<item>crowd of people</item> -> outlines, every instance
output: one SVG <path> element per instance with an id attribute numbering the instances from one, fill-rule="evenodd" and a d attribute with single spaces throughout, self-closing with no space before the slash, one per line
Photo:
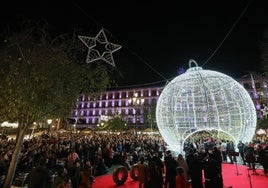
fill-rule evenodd
<path id="1" fill-rule="evenodd" d="M 196 135 L 190 140 L 185 141 L 184 146 L 184 153 L 175 154 L 168 149 L 161 135 L 137 135 L 129 133 L 113 134 L 104 134 L 96 132 L 84 133 L 75 133 L 66 132 L 52 134 L 44 133 L 41 135 L 25 140 L 22 146 L 16 171 L 16 175 L 23 172 L 29 174 L 28 187 L 41 187 L 63 188 L 72 186 L 74 188 L 91 188 L 94 184 L 94 177 L 100 175 L 106 174 L 112 166 L 117 165 L 125 166 L 130 171 L 133 164 L 137 164 L 139 174 L 138 178 L 139 184 L 139 188 L 145 187 L 162 188 L 187 188 L 191 186 L 193 188 L 223 188 L 222 167 L 222 162 L 228 162 L 232 163 L 237 162 L 237 152 L 243 163 L 254 169 L 255 161 L 251 161 L 248 154 L 253 152 L 255 159 L 259 160 L 262 164 L 266 173 L 268 168 L 265 163 L 268 158 L 268 144 L 260 142 L 248 143 L 239 142 L 236 147 L 232 140 L 224 140 L 202 133 Z M 15 139 L 3 139 L 0 145 L 0 176 L 5 178 L 11 158 L 15 145 Z"/>

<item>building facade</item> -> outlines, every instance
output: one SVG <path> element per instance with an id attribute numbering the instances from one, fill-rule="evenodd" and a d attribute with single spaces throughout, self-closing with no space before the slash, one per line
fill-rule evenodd
<path id="1" fill-rule="evenodd" d="M 115 90 L 108 91 L 101 93 L 97 93 L 91 96 L 89 95 L 82 94 L 78 97 L 76 105 L 72 112 L 72 119 L 74 119 L 76 123 L 77 128 L 83 127 L 94 128 L 103 121 L 113 115 L 117 114 L 123 117 L 130 128 L 136 126 L 140 128 L 146 124 L 150 124 L 153 119 L 155 107 L 156 107 L 157 100 L 164 86 L 157 87 L 135 88 L 131 89 Z M 138 100 L 142 99 L 143 103 L 135 104 L 130 100 Z"/>
<path id="2" fill-rule="evenodd" d="M 76 106 L 72 111 L 72 115 L 73 123 L 76 123 L 77 128 L 87 127 L 88 128 L 96 128 L 99 124 L 115 114 L 117 114 L 123 117 L 128 127 L 132 128 L 136 127 L 142 130 L 150 127 L 152 123 L 155 123 L 155 110 L 157 101 L 164 87 L 165 86 L 150 86 L 145 88 L 146 87 L 128 89 L 112 90 L 101 93 L 97 93 L 91 96 L 90 95 L 82 94 L 78 97 L 77 101 Z M 254 75 L 250 74 L 236 80 L 249 92 L 249 93 L 255 105 L 258 118 L 261 118 L 268 115 L 268 107 L 267 103 L 268 95 L 268 77 L 261 75 Z M 138 99 L 143 99 L 143 103 L 133 105 L 130 100 L 134 98 Z"/>
<path id="3" fill-rule="evenodd" d="M 261 117 L 267 116 L 268 110 L 268 105 L 267 107 L 268 101 L 268 77 L 264 75 L 258 74 L 248 74 L 250 75 L 246 75 L 236 80 L 247 90 L 253 101 L 255 105 L 258 119 L 259 118 L 263 118 Z"/>

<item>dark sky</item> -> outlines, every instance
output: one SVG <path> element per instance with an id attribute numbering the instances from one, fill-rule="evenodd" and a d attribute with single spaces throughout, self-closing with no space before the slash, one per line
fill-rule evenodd
<path id="1" fill-rule="evenodd" d="M 95 2 L 87 1 L 58 1 L 63 3 L 56 3 L 53 1 L 39 1 L 28 3 L 24 1 L 18 4 L 11 1 L 5 6 L 1 6 L 1 15 L 0 22 L 2 28 L 9 24 L 11 25 L 23 18 L 45 19 L 55 30 L 63 33 L 68 32 L 72 32 L 74 28 L 78 29 L 82 35 L 95 37 L 102 27 L 104 28 L 109 41 L 122 45 L 123 48 L 113 54 L 117 69 L 121 76 L 116 78 L 119 87 L 152 83 L 175 77 L 177 74 L 177 69 L 181 67 L 188 68 L 188 63 L 189 59 L 195 59 L 200 66 L 203 65 L 204 69 L 216 70 L 233 77 L 238 78 L 245 74 L 249 71 L 253 71 L 258 69 L 260 51 L 259 46 L 265 30 L 268 26 L 268 6 L 265 0 L 254 0 L 250 2 L 248 7 L 240 19 L 238 19 L 248 3 L 248 0 L 239 0 L 205 1 L 192 0 L 184 1 L 148 1 L 150 0 L 134 1 L 119 0 L 111 1 L 103 1 L 99 0 Z M 204 66 L 204 64 L 220 44 L 224 39 L 224 41 L 218 50 Z M 227 37 L 227 34 L 234 25 L 234 28 Z"/>

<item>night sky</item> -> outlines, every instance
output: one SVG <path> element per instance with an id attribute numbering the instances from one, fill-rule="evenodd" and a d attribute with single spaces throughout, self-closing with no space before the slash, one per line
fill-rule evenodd
<path id="1" fill-rule="evenodd" d="M 249 72 L 258 70 L 258 66 L 260 59 L 260 42 L 263 38 L 265 28 L 268 28 L 268 8 L 267 3 L 263 0 L 248 1 L 248 0 L 195 1 L 191 0 L 187 1 L 151 1 L 147 0 L 137 1 L 126 1 L 120 0 L 104 2 L 100 0 L 94 3 L 87 1 L 73 1 L 61 3 L 54 3 L 57 1 L 38 1 L 30 3 L 13 3 L 9 0 L 9 5 L 1 6 L 1 14 L 0 23 L 1 29 L 5 28 L 9 25 L 13 25 L 20 20 L 24 18 L 45 19 L 55 31 L 60 33 L 73 32 L 74 28 L 82 35 L 94 37 L 103 27 L 109 41 L 118 44 L 123 45 L 121 49 L 113 54 L 117 71 L 116 81 L 119 87 L 138 85 L 144 85 L 157 82 L 164 82 L 173 78 L 177 75 L 178 68 L 183 67 L 187 70 L 189 59 L 195 59 L 199 65 L 206 69 L 215 70 L 236 78 L 241 77 Z M 223 40 L 224 41 L 216 53 L 207 61 Z M 238 19 L 244 9 L 245 11 L 241 18 Z M 249 5 L 247 9 L 244 8 Z"/>

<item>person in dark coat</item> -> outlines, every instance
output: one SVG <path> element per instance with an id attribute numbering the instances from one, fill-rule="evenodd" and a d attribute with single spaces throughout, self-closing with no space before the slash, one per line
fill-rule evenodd
<path id="1" fill-rule="evenodd" d="M 193 158 L 190 162 L 189 160 L 189 175 L 191 179 L 191 182 L 192 188 L 203 188 L 203 184 L 202 173 L 203 165 L 200 159 L 199 158 L 198 152 L 197 154 L 196 152 L 193 156 Z"/>
<path id="2" fill-rule="evenodd" d="M 163 186 L 162 181 L 161 177 L 162 178 L 160 175 L 155 162 L 153 161 L 152 160 L 149 164 L 149 180 L 148 187 L 151 188 L 162 188 Z"/>
<path id="3" fill-rule="evenodd" d="M 50 174 L 48 168 L 44 165 L 46 165 L 46 158 L 41 157 L 39 161 L 39 166 L 35 167 L 30 173 L 29 177 L 29 181 L 28 188 L 50 188 L 51 183 L 50 180 Z"/>
<path id="4" fill-rule="evenodd" d="M 248 164 L 248 168 L 253 170 L 254 172 L 255 170 L 255 164 L 256 160 L 255 162 L 254 150 L 253 146 L 247 142 L 246 141 L 244 151 L 245 159 Z"/>
<path id="5" fill-rule="evenodd" d="M 166 155 L 164 159 L 165 163 L 166 171 L 165 188 L 175 188 L 176 184 L 176 177 L 177 173 L 176 169 L 177 167 L 177 163 L 175 159 L 173 157 L 170 151 L 168 150 L 166 153 Z"/>
<path id="6" fill-rule="evenodd" d="M 265 145 L 260 153 L 260 159 L 262 166 L 263 164 L 264 173 L 267 177 L 268 173 L 268 142 L 266 142 L 266 145 Z"/>
<path id="7" fill-rule="evenodd" d="M 220 172 L 222 172 L 222 158 L 220 150 L 215 146 L 213 149 L 211 156 L 214 160 L 215 159 L 216 162 L 219 168 Z"/>
<path id="8" fill-rule="evenodd" d="M 223 184 L 220 170 L 216 160 L 209 156 L 207 156 L 203 162 L 204 162 L 204 166 L 205 184 L 205 188 L 223 188 Z"/>
<path id="9" fill-rule="evenodd" d="M 162 185 L 164 184 L 163 177 L 163 173 L 164 165 L 161 159 L 162 157 L 162 152 L 159 152 L 157 153 L 153 156 L 152 161 L 154 161 L 156 165 L 158 172 L 160 176 L 160 184 Z"/>
<path id="10" fill-rule="evenodd" d="M 80 173 L 81 169 L 81 165 L 79 160 L 78 160 L 75 162 L 75 166 L 70 168 L 69 166 L 68 171 L 68 173 L 70 177 L 73 188 L 77 188 L 79 187 Z"/>
<path id="11" fill-rule="evenodd" d="M 69 182 L 69 178 L 67 176 L 68 172 L 66 168 L 62 166 L 60 167 L 59 167 L 57 171 L 57 175 L 54 180 L 53 180 L 51 184 L 51 188 L 57 188 L 59 187 L 67 184 L 68 186 Z"/>
<path id="12" fill-rule="evenodd" d="M 245 144 L 241 141 L 240 140 L 237 146 L 238 150 L 239 150 L 239 154 L 242 160 L 244 166 L 245 165 L 246 165 L 244 153 Z"/>
<path id="13" fill-rule="evenodd" d="M 141 157 L 140 161 L 138 163 L 138 174 L 139 188 L 145 187 L 148 184 L 149 172 L 148 166 L 146 162 L 145 163 L 145 158 L 143 157 Z"/>
<path id="14" fill-rule="evenodd" d="M 229 156 L 230 162 L 232 165 L 234 161 L 235 162 L 236 162 L 236 158 L 234 158 L 233 154 L 235 151 L 235 149 L 233 141 L 227 141 L 226 151 L 227 153 L 228 158 Z"/>

